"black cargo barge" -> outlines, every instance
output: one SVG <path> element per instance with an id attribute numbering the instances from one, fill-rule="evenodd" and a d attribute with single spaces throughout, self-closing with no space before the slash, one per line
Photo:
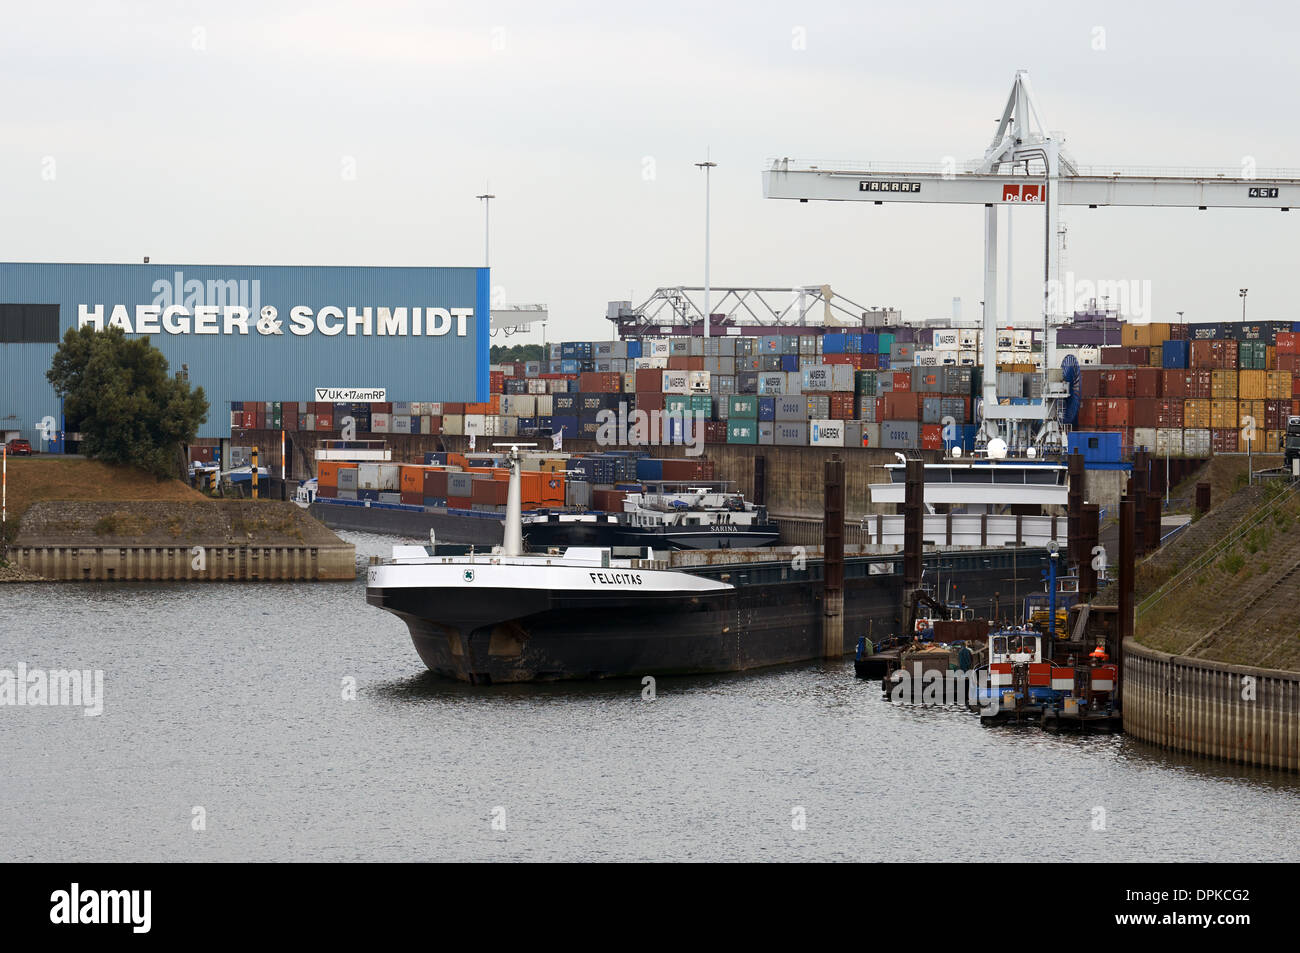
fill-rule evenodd
<path id="1" fill-rule="evenodd" d="M 397 566 L 371 567 L 366 601 L 400 616 L 408 625 L 417 651 L 430 670 L 444 677 L 480 683 L 731 672 L 822 657 L 823 565 L 820 559 L 794 560 L 737 553 L 702 555 L 669 563 L 634 560 L 626 567 L 603 568 L 598 564 L 564 569 L 577 584 L 514 584 L 513 567 L 491 563 L 491 557 L 444 566 L 444 579 L 435 586 L 386 585 Z M 1015 593 L 1036 590 L 1048 557 L 1044 549 L 996 549 L 926 554 L 925 582 L 992 616 L 996 607 L 1014 605 Z M 902 555 L 848 556 L 844 561 L 843 653 L 851 653 L 860 635 L 879 640 L 899 632 L 903 584 Z M 562 567 L 532 565 L 527 573 L 560 572 Z M 494 573 L 511 584 L 493 585 Z"/>

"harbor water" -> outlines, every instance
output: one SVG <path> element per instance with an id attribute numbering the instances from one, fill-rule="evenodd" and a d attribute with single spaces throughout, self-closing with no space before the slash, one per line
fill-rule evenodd
<path id="1" fill-rule="evenodd" d="M 1300 859 L 1300 778 L 1183 758 L 1121 736 L 1055 737 L 1034 729 L 984 728 L 966 711 L 907 708 L 881 700 L 879 684 L 855 681 L 851 659 L 723 676 L 659 679 L 651 701 L 641 681 L 478 687 L 440 681 L 425 672 L 399 619 L 365 604 L 361 577 L 354 583 L 8 585 L 1 587 L 0 668 L 103 670 L 103 713 L 88 717 L 77 707 L 0 706 L 0 861 L 247 860 L 620 860 L 1239 861 Z M 393 538 L 344 533 L 364 557 L 389 552 Z"/>

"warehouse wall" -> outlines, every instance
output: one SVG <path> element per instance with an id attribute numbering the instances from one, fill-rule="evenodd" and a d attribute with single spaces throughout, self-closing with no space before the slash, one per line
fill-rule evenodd
<path id="1" fill-rule="evenodd" d="M 0 263 L 0 304 L 56 304 L 59 314 L 57 337 L 77 326 L 80 306 L 100 309 L 106 324 L 119 304 L 134 323 L 138 307 L 186 307 L 239 305 L 250 309 L 246 334 L 233 324 L 228 333 L 223 314 L 201 333 L 192 316 L 187 331 L 150 333 L 149 339 L 166 357 L 173 373 L 188 365 L 190 382 L 203 387 L 211 407 L 200 437 L 229 436 L 229 403 L 238 400 L 310 400 L 317 387 L 387 388 L 386 400 L 486 400 L 489 331 L 488 270 L 480 268 L 426 268 Z M 60 405 L 45 377 L 58 344 L 56 339 L 36 343 L 0 344 L 0 429 L 21 429 L 34 444 L 39 421 L 48 414 L 59 420 Z M 416 334 L 411 309 L 473 308 L 465 336 Z M 370 335 L 361 323 L 331 335 L 313 321 L 322 307 L 371 309 Z M 406 334 L 379 334 L 378 309 L 408 309 Z M 291 310 L 309 307 L 313 326 L 302 334 L 294 332 Z M 274 322 L 258 326 L 263 307 L 275 308 Z"/>

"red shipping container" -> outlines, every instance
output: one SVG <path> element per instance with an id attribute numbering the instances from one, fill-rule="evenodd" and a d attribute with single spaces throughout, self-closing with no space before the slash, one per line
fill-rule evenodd
<path id="1" fill-rule="evenodd" d="M 318 485 L 317 490 L 317 496 L 324 498 L 336 498 L 338 490 L 336 486 L 332 486 Z"/>
<path id="2" fill-rule="evenodd" d="M 1133 429 L 1133 400 L 1128 398 L 1109 398 L 1104 401 L 1100 411 L 1098 424 L 1113 429 Z"/>
<path id="3" fill-rule="evenodd" d="M 1184 400 L 1177 398 L 1164 398 L 1156 402 L 1156 421 L 1155 426 L 1161 428 L 1182 428 L 1184 424 Z"/>
<path id="4" fill-rule="evenodd" d="M 695 480 L 710 481 L 714 480 L 714 462 L 709 460 L 678 458 L 664 458 L 662 466 L 662 479 L 675 482 L 681 482 Z"/>
<path id="5" fill-rule="evenodd" d="M 859 368 L 865 370 L 874 370 L 878 369 L 878 354 L 864 354 L 859 356 L 861 361 Z"/>
<path id="6" fill-rule="evenodd" d="M 1133 426 L 1137 428 L 1153 428 L 1157 426 L 1157 400 L 1150 398 L 1137 398 L 1131 402 Z"/>
<path id="7" fill-rule="evenodd" d="M 1125 398 L 1134 396 L 1134 371 L 1129 369 L 1103 371 L 1102 378 L 1102 396 L 1110 398 Z"/>
<path id="8" fill-rule="evenodd" d="M 658 392 L 638 391 L 635 396 L 635 409 L 647 412 L 657 411 L 662 412 L 665 408 L 665 394 Z M 727 399 L 720 396 L 719 400 Z"/>
<path id="9" fill-rule="evenodd" d="M 893 373 L 893 384 L 894 392 L 907 392 L 911 391 L 911 371 L 898 371 Z"/>
<path id="10" fill-rule="evenodd" d="M 884 420 L 902 420 L 913 421 L 918 419 L 918 412 L 917 395 L 906 391 L 896 391 L 885 395 L 882 399 L 884 403 Z"/>
<path id="11" fill-rule="evenodd" d="M 472 479 L 471 498 L 472 503 L 488 505 L 506 505 L 509 484 L 505 481 L 490 479 Z"/>
<path id="12" fill-rule="evenodd" d="M 1293 374 L 1300 368 L 1300 353 L 1295 353 L 1283 352 L 1279 349 L 1276 356 L 1277 364 L 1277 369 L 1287 371 Z"/>
<path id="13" fill-rule="evenodd" d="M 942 425 L 924 424 L 921 428 L 921 448 L 927 450 L 943 450 Z"/>
<path id="14" fill-rule="evenodd" d="M 423 495 L 418 491 L 402 491 L 400 494 L 400 502 L 408 505 L 423 506 Z"/>
<path id="15" fill-rule="evenodd" d="M 1132 392 L 1129 396 L 1137 398 L 1154 398 L 1162 396 L 1161 389 L 1163 375 L 1160 368 L 1137 368 L 1132 373 Z"/>
<path id="16" fill-rule="evenodd" d="M 1295 332 L 1277 332 L 1276 337 L 1276 347 L 1278 355 L 1287 354 L 1295 354 L 1300 353 L 1300 335 Z"/>
<path id="17" fill-rule="evenodd" d="M 1161 395 L 1166 398 L 1174 398 L 1182 400 L 1187 398 L 1189 382 L 1189 371 L 1180 369 L 1162 371 Z"/>
<path id="18" fill-rule="evenodd" d="M 855 394 L 845 392 L 835 392 L 830 395 L 830 415 L 832 419 L 850 420 L 855 418 Z"/>
<path id="19" fill-rule="evenodd" d="M 1102 396 L 1102 379 L 1105 372 L 1099 369 L 1082 368 L 1081 373 L 1081 397 L 1086 398 L 1096 398 Z"/>
<path id="20" fill-rule="evenodd" d="M 1285 430 L 1290 408 L 1290 401 L 1278 400 L 1265 400 L 1265 429 L 1272 430 Z"/>
<path id="21" fill-rule="evenodd" d="M 1212 399 L 1213 384 L 1213 375 L 1211 369 L 1193 369 L 1189 371 L 1187 399 Z"/>
<path id="22" fill-rule="evenodd" d="M 333 424 L 333 418 L 332 414 L 316 414 L 316 431 L 329 431 L 334 429 Z"/>
<path id="23" fill-rule="evenodd" d="M 708 443 L 726 443 L 728 423 L 725 421 L 706 421 L 705 428 L 705 441 Z"/>
<path id="24" fill-rule="evenodd" d="M 1211 431 L 1211 448 L 1213 453 L 1238 453 L 1239 441 L 1239 430 L 1235 429 L 1216 429 Z"/>
<path id="25" fill-rule="evenodd" d="M 579 378 L 579 386 L 582 393 L 620 393 L 622 389 L 622 375 L 614 372 L 583 372 Z"/>
<path id="26" fill-rule="evenodd" d="M 645 392 L 662 392 L 662 370 L 657 369 L 640 369 L 635 372 L 635 388 L 638 393 Z"/>
<path id="27" fill-rule="evenodd" d="M 1081 402 L 1078 423 L 1080 429 L 1092 429 L 1098 426 L 1098 405 L 1103 402 L 1096 398 L 1084 398 Z"/>
<path id="28" fill-rule="evenodd" d="M 446 498 L 448 485 L 447 470 L 424 470 L 423 481 L 423 497 Z"/>

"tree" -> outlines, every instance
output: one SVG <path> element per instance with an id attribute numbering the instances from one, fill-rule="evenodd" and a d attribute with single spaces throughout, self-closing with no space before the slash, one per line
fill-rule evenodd
<path id="1" fill-rule="evenodd" d="M 90 326 L 67 330 L 46 376 L 64 402 L 65 417 L 78 421 L 83 454 L 109 462 L 136 465 L 161 478 L 175 473 L 179 447 L 194 440 L 200 424 L 206 420 L 209 406 L 201 386 L 191 390 L 189 383 L 170 375 L 165 357 L 144 337 L 128 339 L 121 328 L 111 327 L 98 331 Z"/>
<path id="2" fill-rule="evenodd" d="M 490 363 L 495 364 L 518 361 L 524 362 L 531 361 L 539 361 L 544 359 L 544 347 L 539 344 L 522 344 L 518 345 L 493 345 L 490 349 Z"/>

